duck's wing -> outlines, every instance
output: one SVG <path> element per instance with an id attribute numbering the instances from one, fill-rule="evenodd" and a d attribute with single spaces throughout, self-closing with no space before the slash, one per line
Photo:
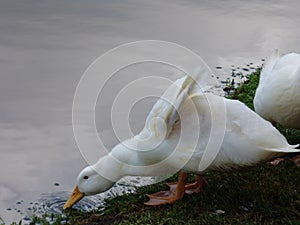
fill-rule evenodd
<path id="1" fill-rule="evenodd" d="M 155 103 L 146 120 L 144 128 L 140 134 L 139 133 L 139 138 L 144 139 L 152 139 L 163 140 L 168 137 L 172 130 L 173 126 L 179 119 L 178 111 L 181 106 L 188 96 L 195 85 L 197 78 L 206 70 L 199 67 L 191 74 L 187 75 L 182 78 L 175 81 L 164 93 L 156 103 Z"/>
<path id="2" fill-rule="evenodd" d="M 240 142 L 245 141 L 244 143 L 252 143 L 251 146 L 256 146 L 263 151 L 283 153 L 287 153 L 296 152 L 300 151 L 300 150 L 294 149 L 300 145 L 289 145 L 285 137 L 269 122 L 265 120 L 251 110 L 242 103 L 238 101 L 226 99 L 227 109 L 227 120 L 229 121 L 227 131 L 229 133 L 233 133 L 239 136 Z M 244 144 L 245 146 L 248 144 Z"/>
<path id="3" fill-rule="evenodd" d="M 282 56 L 279 51 L 277 49 L 273 51 L 270 57 L 266 60 L 265 64 L 262 69 L 260 76 L 260 83 L 263 83 L 265 80 L 267 78 L 274 68 L 277 62 L 280 58 Z"/>

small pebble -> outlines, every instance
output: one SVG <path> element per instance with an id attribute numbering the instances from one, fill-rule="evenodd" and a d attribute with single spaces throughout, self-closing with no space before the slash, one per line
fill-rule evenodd
<path id="1" fill-rule="evenodd" d="M 17 202 L 15 203 L 17 204 L 21 204 L 21 202 L 19 201 Z"/>
<path id="2" fill-rule="evenodd" d="M 8 211 L 12 210 L 10 209 L 12 208 L 7 208 Z"/>
<path id="3" fill-rule="evenodd" d="M 225 87 L 224 86 L 223 91 L 227 92 L 231 90 L 230 89 L 229 87 Z"/>
<path id="4" fill-rule="evenodd" d="M 26 216 L 27 217 L 22 218 L 27 221 L 28 221 L 32 220 L 30 218 Z"/>
<path id="5" fill-rule="evenodd" d="M 216 210 L 214 213 L 214 214 L 219 215 L 224 214 L 226 212 L 223 210 Z"/>
<path id="6" fill-rule="evenodd" d="M 244 211 L 249 211 L 249 209 L 248 208 L 244 206 L 241 206 L 238 208 Z"/>
<path id="7" fill-rule="evenodd" d="M 217 66 L 216 69 L 222 69 L 224 67 L 220 66 Z"/>
<path id="8" fill-rule="evenodd" d="M 59 186 L 59 183 L 54 183 L 54 186 Z"/>
<path id="9" fill-rule="evenodd" d="M 135 180 L 131 180 L 130 182 L 137 184 L 139 183 L 139 182 Z"/>

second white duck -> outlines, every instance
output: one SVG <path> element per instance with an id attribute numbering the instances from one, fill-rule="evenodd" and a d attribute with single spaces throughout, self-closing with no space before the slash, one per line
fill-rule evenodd
<path id="1" fill-rule="evenodd" d="M 254 100 L 254 105 L 255 111 L 267 120 L 273 123 L 278 123 L 285 127 L 291 128 L 300 129 L 300 54 L 295 53 L 291 53 L 281 56 L 278 51 L 275 51 L 267 61 L 261 72 L 258 88 L 257 88 Z"/>

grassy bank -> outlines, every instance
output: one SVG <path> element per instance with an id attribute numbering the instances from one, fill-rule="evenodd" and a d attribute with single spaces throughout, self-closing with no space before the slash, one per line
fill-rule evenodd
<path id="1" fill-rule="evenodd" d="M 172 205 L 153 207 L 144 206 L 143 202 L 147 200 L 145 194 L 167 189 L 166 185 L 163 183 L 138 188 L 135 194 L 128 194 L 106 200 L 106 207 L 102 216 L 98 210 L 90 213 L 83 213 L 73 210 L 67 212 L 67 220 L 66 224 L 76 224 L 80 225 L 95 224 L 210 224 L 300 224 L 300 168 L 295 166 L 293 162 L 289 160 L 287 155 L 287 160 L 275 167 L 267 163 L 262 164 L 246 171 L 235 173 L 224 173 L 212 172 L 207 174 L 208 184 L 202 193 L 186 196 L 182 200 Z M 259 70 L 253 73 L 245 83 L 228 95 L 228 97 L 242 101 L 253 109 L 253 99 L 258 82 L 259 76 Z M 290 143 L 300 143 L 300 132 L 294 130 L 277 127 L 286 136 Z M 45 218 L 35 218 L 36 223 L 47 224 L 46 215 Z M 54 224 L 61 224 L 61 217 L 53 218 Z M 177 178 L 175 174 L 169 181 L 173 181 Z"/>

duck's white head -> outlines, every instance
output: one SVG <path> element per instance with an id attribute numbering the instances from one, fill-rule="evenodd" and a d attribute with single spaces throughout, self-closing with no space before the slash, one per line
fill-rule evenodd
<path id="1" fill-rule="evenodd" d="M 109 189 L 113 186 L 114 182 L 111 181 L 102 176 L 95 171 L 92 166 L 87 167 L 81 171 L 77 178 L 77 184 L 79 191 L 85 194 L 86 195 L 92 195 L 96 194 L 101 193 Z"/>
<path id="2" fill-rule="evenodd" d="M 111 181 L 102 176 L 95 171 L 92 166 L 87 167 L 81 171 L 77 178 L 77 186 L 75 187 L 73 192 L 70 196 L 68 200 L 65 204 L 63 208 L 64 209 L 71 208 L 74 204 L 80 200 L 86 195 L 92 195 L 96 194 L 101 193 L 109 189 L 113 186 L 114 182 Z"/>

